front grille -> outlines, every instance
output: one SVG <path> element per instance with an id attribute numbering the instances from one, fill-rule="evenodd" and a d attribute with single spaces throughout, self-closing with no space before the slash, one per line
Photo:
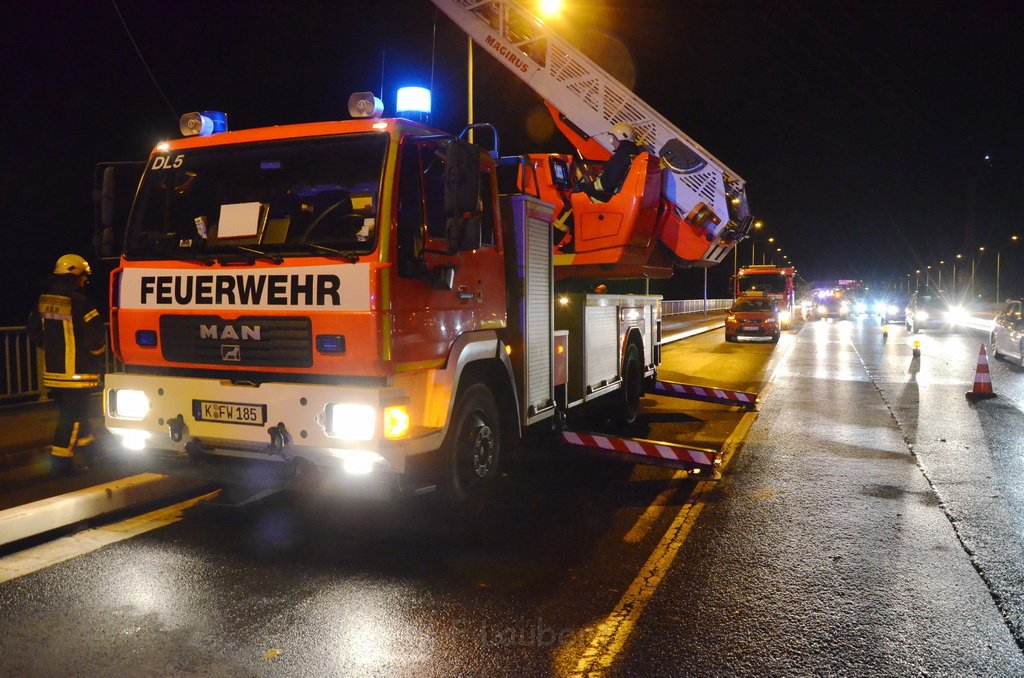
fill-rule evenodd
<path id="1" fill-rule="evenodd" d="M 312 363 L 311 321 L 307 317 L 269 317 L 245 316 L 230 321 L 214 316 L 177 316 L 167 315 L 160 318 L 160 342 L 164 358 L 169 361 L 217 366 L 288 367 L 310 367 Z"/>

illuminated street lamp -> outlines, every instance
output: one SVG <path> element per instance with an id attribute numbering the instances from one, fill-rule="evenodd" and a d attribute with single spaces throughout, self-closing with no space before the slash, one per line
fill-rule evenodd
<path id="1" fill-rule="evenodd" d="M 751 238 L 751 265 L 756 264 L 755 254 L 756 248 L 756 240 L 753 238 Z M 760 220 L 754 221 L 753 228 L 756 231 L 761 231 L 764 227 L 764 223 Z"/>
<path id="2" fill-rule="evenodd" d="M 920 273 L 921 273 L 920 269 L 916 269 L 915 274 L 916 274 L 915 285 L 915 291 L 919 291 L 920 289 Z"/>
<path id="3" fill-rule="evenodd" d="M 976 262 L 978 255 L 972 256 L 971 267 L 970 293 L 972 300 L 975 296 L 975 274 Z M 984 245 L 978 248 L 978 253 L 984 253 L 985 249 Z"/>
<path id="4" fill-rule="evenodd" d="M 1000 303 L 1000 280 L 1001 248 L 997 249 L 996 264 L 996 274 L 995 297 L 996 304 Z M 1010 239 L 1012 243 L 1017 243 L 1020 239 L 1018 235 L 1012 235 Z"/>
<path id="5" fill-rule="evenodd" d="M 956 254 L 953 261 L 952 272 L 953 277 L 952 282 L 952 296 L 955 301 L 957 298 L 956 294 L 957 288 L 957 281 L 956 268 L 957 260 L 963 259 L 961 254 Z"/>
<path id="6" fill-rule="evenodd" d="M 539 5 L 541 13 L 545 16 L 550 17 L 556 16 L 560 13 L 564 3 L 560 0 L 541 0 Z"/>
<path id="7" fill-rule="evenodd" d="M 932 266 L 927 264 L 926 269 L 926 289 L 930 289 L 931 270 Z"/>
<path id="8" fill-rule="evenodd" d="M 942 282 L 942 268 L 945 264 L 945 260 L 940 260 L 939 263 L 938 286 L 940 293 L 943 289 Z"/>

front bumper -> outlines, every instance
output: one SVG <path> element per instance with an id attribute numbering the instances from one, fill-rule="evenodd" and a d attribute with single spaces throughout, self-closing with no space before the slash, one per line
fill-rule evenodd
<path id="1" fill-rule="evenodd" d="M 408 459 L 440 448 L 443 432 L 438 430 L 420 430 L 405 438 L 395 441 L 383 439 L 379 425 L 371 440 L 349 441 L 330 436 L 326 431 L 325 412 L 329 404 L 350 403 L 372 406 L 378 414 L 386 404 L 401 401 L 405 395 L 401 389 L 276 382 L 257 385 L 237 384 L 217 379 L 114 373 L 106 376 L 104 398 L 105 424 L 110 432 L 128 446 L 143 447 L 150 456 L 193 461 L 220 458 L 267 464 L 276 472 L 291 473 L 301 464 L 311 464 L 321 470 L 343 472 L 347 461 L 356 458 L 371 458 L 373 466 L 360 475 L 371 476 L 375 473 L 406 474 Z M 148 412 L 139 420 L 121 418 L 112 406 L 111 393 L 121 389 L 143 391 L 149 402 Z M 257 412 L 257 421 L 211 421 L 201 406 L 205 403 L 233 404 Z"/>

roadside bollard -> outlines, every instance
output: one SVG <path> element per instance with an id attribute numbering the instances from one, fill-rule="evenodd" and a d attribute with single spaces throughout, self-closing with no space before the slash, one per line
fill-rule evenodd
<path id="1" fill-rule="evenodd" d="M 920 341 L 916 339 L 913 343 L 912 356 L 915 359 L 920 359 L 921 355 L 920 346 Z"/>

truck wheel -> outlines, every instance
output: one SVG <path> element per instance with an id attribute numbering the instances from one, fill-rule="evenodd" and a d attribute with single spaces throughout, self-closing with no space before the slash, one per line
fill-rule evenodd
<path id="1" fill-rule="evenodd" d="M 639 413 L 641 398 L 643 394 L 643 369 L 640 351 L 636 344 L 630 343 L 627 347 L 622 366 L 622 380 L 620 404 L 622 408 L 617 416 L 621 423 L 630 424 L 635 422 Z"/>
<path id="2" fill-rule="evenodd" d="M 445 443 L 445 456 L 448 475 L 448 496 L 451 504 L 458 506 L 468 506 L 485 503 L 499 474 L 501 440 L 500 417 L 494 396 L 486 386 L 478 382 L 466 387 L 459 395 L 455 405 L 453 419 Z"/>

